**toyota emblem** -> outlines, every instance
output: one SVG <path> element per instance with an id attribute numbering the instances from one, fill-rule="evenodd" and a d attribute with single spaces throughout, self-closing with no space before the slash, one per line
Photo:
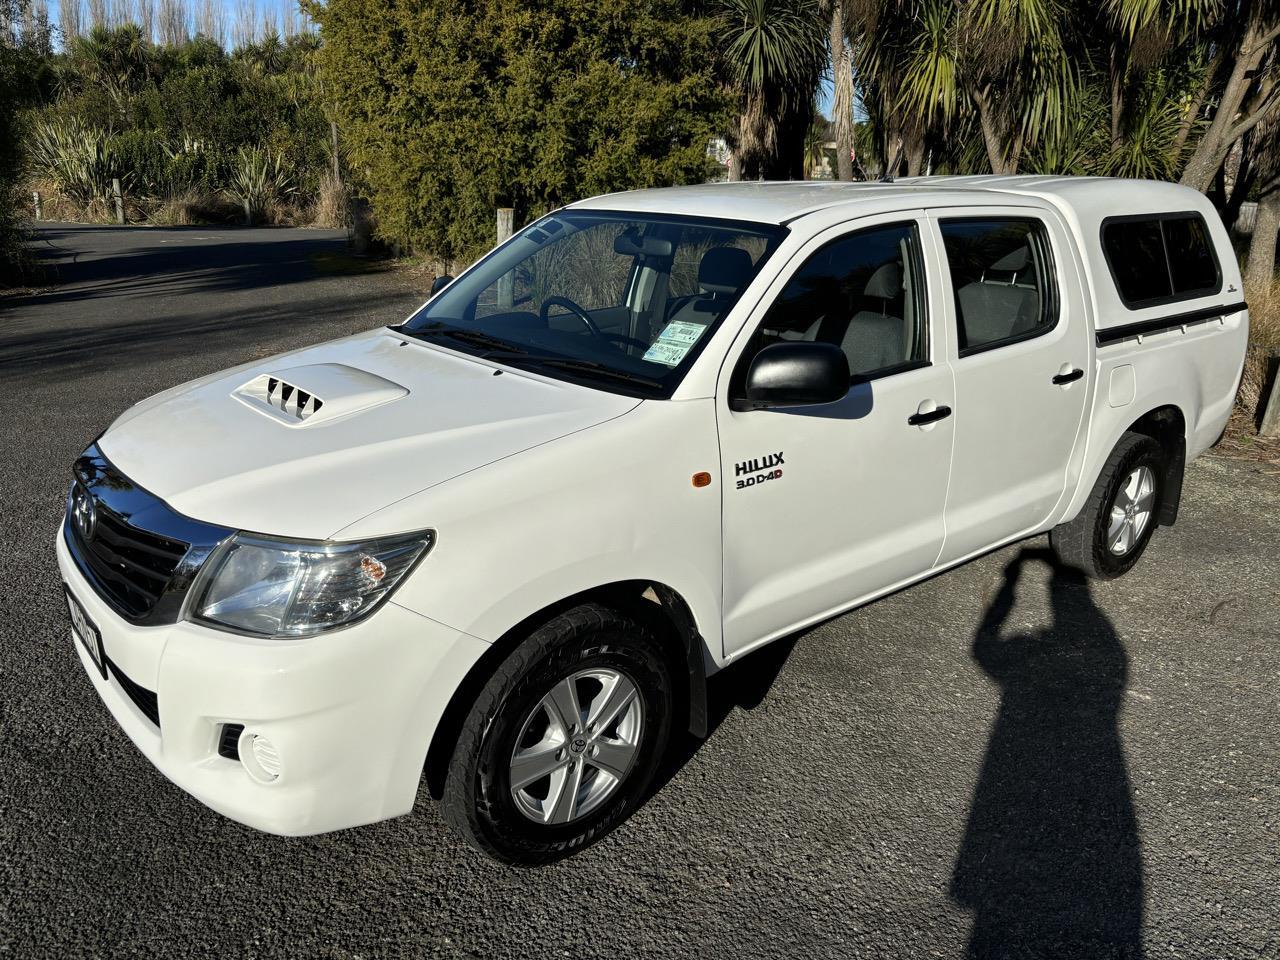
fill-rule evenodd
<path id="1" fill-rule="evenodd" d="M 72 519 L 83 541 L 88 542 L 93 538 L 96 528 L 97 519 L 96 508 L 92 496 L 87 489 L 77 483 L 73 494 L 72 507 Z"/>

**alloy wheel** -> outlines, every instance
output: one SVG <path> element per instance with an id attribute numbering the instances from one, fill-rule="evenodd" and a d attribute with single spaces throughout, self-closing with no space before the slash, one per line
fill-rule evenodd
<path id="1" fill-rule="evenodd" d="M 1151 469 L 1144 465 L 1136 468 L 1128 475 L 1118 489 L 1110 511 L 1107 536 L 1107 546 L 1111 553 L 1117 556 L 1123 556 L 1129 553 L 1139 541 L 1150 522 L 1154 504 L 1155 490 L 1155 478 Z"/>
<path id="2" fill-rule="evenodd" d="M 546 693 L 524 721 L 511 756 L 509 769 L 511 794 L 517 808 L 529 819 L 542 824 L 565 824 L 584 817 L 600 806 L 629 774 L 642 740 L 645 706 L 635 683 L 622 672 L 608 668 L 593 668 L 575 673 L 559 681 Z"/>

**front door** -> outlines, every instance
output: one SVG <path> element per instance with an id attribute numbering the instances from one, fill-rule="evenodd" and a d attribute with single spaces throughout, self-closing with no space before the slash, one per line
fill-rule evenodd
<path id="1" fill-rule="evenodd" d="M 912 214 L 861 220 L 855 230 L 846 225 L 816 237 L 781 273 L 730 354 L 717 403 L 723 483 L 723 594 L 725 654 L 731 656 L 841 610 L 932 568 L 944 540 L 943 516 L 955 421 L 943 410 L 954 405 L 951 368 L 947 365 L 939 296 L 925 275 L 936 276 L 935 249 L 922 241 L 924 222 Z M 752 356 L 770 343 L 798 339 L 832 342 L 844 348 L 854 378 L 844 400 L 827 405 L 748 411 L 731 409 Z"/>
<path id="2" fill-rule="evenodd" d="M 930 224 L 947 260 L 947 317 L 954 345 L 950 362 L 955 374 L 955 446 L 946 511 L 947 536 L 940 563 L 958 561 L 1004 540 L 1031 533 L 1048 522 L 1064 496 L 1069 463 L 1083 426 L 1090 360 L 1089 329 L 1077 264 L 1063 224 L 1046 210 L 978 209 L 937 211 Z"/>

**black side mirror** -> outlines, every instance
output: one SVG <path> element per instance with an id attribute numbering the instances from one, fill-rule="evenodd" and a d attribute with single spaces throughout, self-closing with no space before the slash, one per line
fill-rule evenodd
<path id="1" fill-rule="evenodd" d="M 825 404 L 841 400 L 849 391 L 851 379 L 847 356 L 839 347 L 828 343 L 798 341 L 773 344 L 762 349 L 754 358 L 746 376 L 745 389 L 746 397 L 734 405 L 735 409 L 762 409 L 772 407 Z"/>
<path id="2" fill-rule="evenodd" d="M 454 278 L 448 275 L 436 276 L 431 285 L 430 292 L 433 296 L 450 283 Z"/>

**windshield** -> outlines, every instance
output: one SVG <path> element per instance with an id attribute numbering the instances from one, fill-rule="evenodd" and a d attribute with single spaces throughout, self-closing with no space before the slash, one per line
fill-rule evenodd
<path id="1" fill-rule="evenodd" d="M 635 396 L 669 397 L 700 350 L 786 232 L 782 227 L 662 215 L 566 210 L 532 224 L 444 290 L 399 329 L 403 333 L 551 376 Z"/>

